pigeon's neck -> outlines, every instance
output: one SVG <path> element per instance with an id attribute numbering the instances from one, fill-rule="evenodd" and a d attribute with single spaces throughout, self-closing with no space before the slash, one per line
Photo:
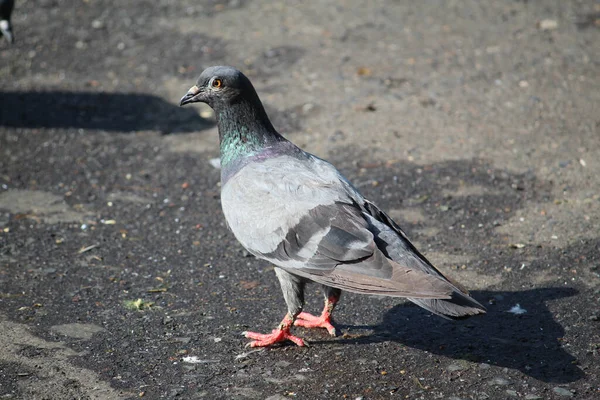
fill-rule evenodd
<path id="1" fill-rule="evenodd" d="M 222 167 L 226 167 L 231 163 L 239 159 L 257 154 L 262 150 L 279 142 L 286 141 L 273 127 L 261 103 L 251 102 L 244 99 L 221 109 L 216 110 L 220 142 L 220 149 L 221 163 Z"/>

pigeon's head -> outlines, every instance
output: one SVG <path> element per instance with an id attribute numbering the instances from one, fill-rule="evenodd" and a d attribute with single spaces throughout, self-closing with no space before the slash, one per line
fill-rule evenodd
<path id="1" fill-rule="evenodd" d="M 255 95 L 255 90 L 247 77 L 241 72 L 233 67 L 225 66 L 213 66 L 204 70 L 199 77 L 196 84 L 183 96 L 180 102 L 180 106 L 190 103 L 198 102 L 202 102 L 206 103 L 213 108 L 220 106 L 225 106 L 237 101 L 242 97 Z"/>

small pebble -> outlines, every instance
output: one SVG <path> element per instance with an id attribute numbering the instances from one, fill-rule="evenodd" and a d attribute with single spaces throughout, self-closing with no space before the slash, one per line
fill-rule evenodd
<path id="1" fill-rule="evenodd" d="M 271 396 L 270 396 L 265 399 L 266 400 L 288 400 L 288 398 L 283 396 L 284 395 L 276 394 Z"/>
<path id="2" fill-rule="evenodd" d="M 539 28 L 544 31 L 557 29 L 556 28 L 558 27 L 558 22 L 555 20 L 547 19 L 545 19 L 539 22 Z"/>
<path id="3" fill-rule="evenodd" d="M 450 364 L 446 369 L 451 372 L 464 370 L 466 367 L 467 366 L 463 365 L 457 363 L 453 363 L 455 364 Z"/>
<path id="4" fill-rule="evenodd" d="M 212 167 L 216 169 L 221 169 L 220 158 L 212 158 L 214 159 L 210 159 L 209 162 Z"/>
<path id="5" fill-rule="evenodd" d="M 553 392 L 560 396 L 567 397 L 573 397 L 574 395 L 574 393 L 570 390 L 565 388 L 559 387 L 555 387 L 554 389 L 553 387 Z"/>
<path id="6" fill-rule="evenodd" d="M 311 103 L 307 103 L 302 106 L 302 112 L 306 114 L 310 112 L 314 107 L 315 106 Z"/>
<path id="7" fill-rule="evenodd" d="M 504 386 L 509 384 L 510 383 L 507 379 L 500 377 L 496 377 L 489 381 L 489 385 L 497 385 Z"/>

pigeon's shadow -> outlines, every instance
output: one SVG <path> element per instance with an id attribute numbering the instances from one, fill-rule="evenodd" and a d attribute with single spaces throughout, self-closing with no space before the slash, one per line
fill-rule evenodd
<path id="1" fill-rule="evenodd" d="M 494 365 L 519 370 L 523 373 L 541 381 L 560 383 L 572 382 L 580 379 L 585 375 L 576 365 L 576 359 L 564 350 L 560 341 L 565 332 L 562 326 L 555 321 L 545 302 L 575 295 L 577 290 L 569 288 L 545 288 L 514 292 L 472 291 L 473 297 L 483 302 L 487 302 L 488 314 L 460 321 L 449 321 L 432 315 L 409 302 L 395 306 L 385 313 L 381 324 L 373 326 L 337 325 L 342 330 L 370 329 L 374 332 L 370 336 L 348 339 L 341 338 L 337 342 L 358 344 L 386 341 L 394 341 L 410 347 L 453 358 Z M 517 304 L 527 312 L 519 315 L 508 311 Z"/>
<path id="2" fill-rule="evenodd" d="M 68 128 L 98 130 L 120 132 L 129 132 L 151 130 L 163 133 L 193 132 L 209 128 L 215 123 L 199 116 L 193 108 L 182 108 L 167 102 L 161 98 L 153 95 L 132 93 L 110 93 L 50 91 L 40 92 L 0 92 L 0 126 L 30 128 Z"/>

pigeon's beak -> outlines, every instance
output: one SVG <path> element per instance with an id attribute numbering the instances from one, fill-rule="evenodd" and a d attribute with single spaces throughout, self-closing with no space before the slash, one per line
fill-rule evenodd
<path id="1" fill-rule="evenodd" d="M 188 92 L 181 98 L 180 102 L 180 106 L 182 106 L 186 104 L 203 101 L 203 99 L 201 98 L 204 91 L 197 86 L 195 84 L 194 86 L 190 88 Z"/>

